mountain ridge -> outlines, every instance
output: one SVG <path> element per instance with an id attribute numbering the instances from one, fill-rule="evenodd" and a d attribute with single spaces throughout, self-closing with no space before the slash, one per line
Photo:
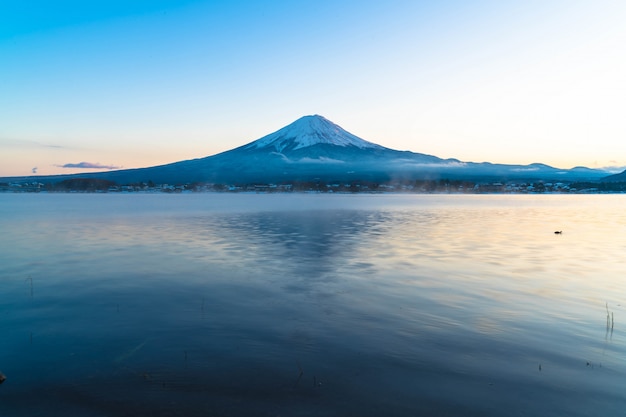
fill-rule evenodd
<path id="1" fill-rule="evenodd" d="M 279 183 L 320 180 L 345 182 L 362 181 L 386 182 L 395 181 L 452 179 L 483 181 L 536 180 L 556 181 L 597 180 L 608 175 L 607 172 L 580 167 L 571 170 L 555 168 L 541 163 L 526 165 L 510 165 L 485 162 L 464 162 L 453 158 L 443 159 L 436 156 L 408 151 L 395 150 L 361 139 L 320 115 L 308 115 L 300 118 L 288 125 L 256 140 L 230 150 L 210 156 L 150 167 L 91 173 L 44 176 L 14 177 L 34 180 L 46 183 L 79 177 L 94 178 L 124 183 L 220 183 L 224 184 L 243 183 Z"/>
<path id="2" fill-rule="evenodd" d="M 626 182 L 626 170 L 623 171 L 603 178 L 602 179 L 603 182 Z"/>

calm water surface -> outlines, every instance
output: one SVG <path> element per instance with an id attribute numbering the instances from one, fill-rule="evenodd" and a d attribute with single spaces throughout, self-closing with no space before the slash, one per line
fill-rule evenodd
<path id="1" fill-rule="evenodd" d="M 0 194 L 0 370 L 9 378 L 0 387 L 0 416 L 475 416 L 626 416 L 626 195 L 573 196 L 237 195 L 207 194 L 179 195 L 46 195 Z"/>

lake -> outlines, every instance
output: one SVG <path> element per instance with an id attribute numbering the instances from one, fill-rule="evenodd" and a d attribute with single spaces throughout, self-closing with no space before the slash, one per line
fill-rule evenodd
<path id="1" fill-rule="evenodd" d="M 422 195 L 208 194 L 0 194 L 0 369 L 8 378 L 0 387 L 0 414 L 7 417 L 39 416 L 507 416 L 623 416 L 626 411 L 626 195 Z"/>

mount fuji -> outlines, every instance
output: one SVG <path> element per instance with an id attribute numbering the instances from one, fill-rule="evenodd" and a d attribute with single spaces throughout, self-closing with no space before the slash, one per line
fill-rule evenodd
<path id="1" fill-rule="evenodd" d="M 361 149 L 384 149 L 382 146 L 366 141 L 348 132 L 320 115 L 315 115 L 311 116 L 305 116 L 299 119 L 287 126 L 275 132 L 244 146 L 245 149 L 258 149 L 269 148 L 279 152 L 286 150 L 294 150 L 321 145 L 334 145 L 342 147 L 353 147 Z"/>
<path id="2" fill-rule="evenodd" d="M 422 176 L 439 177 L 443 168 L 459 167 L 463 164 L 455 159 L 442 159 L 435 156 L 405 151 L 397 151 L 362 139 L 352 134 L 320 115 L 302 117 L 277 131 L 247 144 L 213 156 L 142 169 L 116 171 L 91 175 L 118 182 L 144 182 L 149 180 L 158 183 L 204 182 L 209 183 L 274 183 L 321 180 L 330 181 L 388 181 L 392 179 L 405 179 Z"/>
<path id="3" fill-rule="evenodd" d="M 456 159 L 444 159 L 421 153 L 394 150 L 362 139 L 352 134 L 320 115 L 312 115 L 303 117 L 269 135 L 234 149 L 211 156 L 153 167 L 96 173 L 41 177 L 27 177 L 43 182 L 50 182 L 73 178 L 94 178 L 110 180 L 122 184 L 148 182 L 173 184 L 178 183 L 264 184 L 303 181 L 374 181 L 378 182 L 426 179 L 502 180 L 548 180 L 557 181 L 596 180 L 609 174 L 604 171 L 580 167 L 567 170 L 555 168 L 544 164 L 510 165 L 486 163 L 462 162 Z"/>

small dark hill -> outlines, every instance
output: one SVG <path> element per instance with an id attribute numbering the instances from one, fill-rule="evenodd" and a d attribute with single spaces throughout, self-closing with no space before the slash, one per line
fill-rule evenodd
<path id="1" fill-rule="evenodd" d="M 626 182 L 626 170 L 623 172 L 605 177 L 600 180 L 603 182 Z"/>

